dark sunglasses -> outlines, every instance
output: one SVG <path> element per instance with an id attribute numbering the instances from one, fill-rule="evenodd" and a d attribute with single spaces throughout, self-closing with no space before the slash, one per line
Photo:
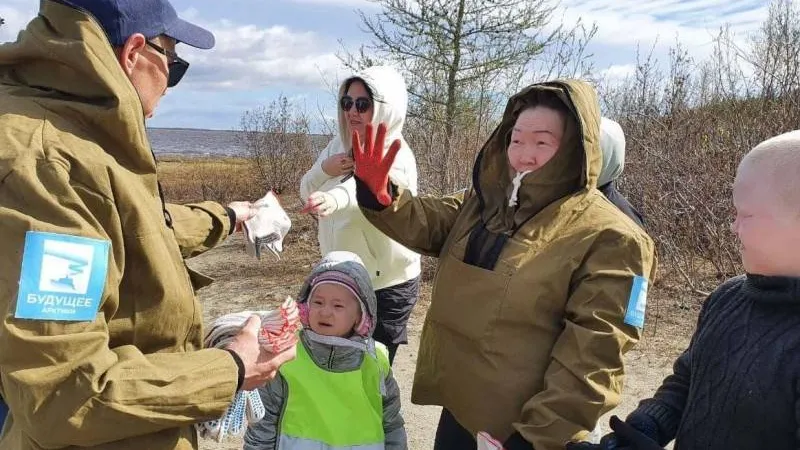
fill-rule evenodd
<path id="1" fill-rule="evenodd" d="M 188 69 L 189 63 L 173 52 L 165 49 L 149 41 L 146 41 L 148 45 L 160 53 L 166 56 L 168 61 L 168 87 L 173 87 L 177 85 L 183 77 Z"/>
<path id="2" fill-rule="evenodd" d="M 371 106 L 372 102 L 368 97 L 359 97 L 354 99 L 350 96 L 343 96 L 340 100 L 340 106 L 343 111 L 348 112 L 355 105 L 357 112 L 362 114 L 368 111 Z"/>

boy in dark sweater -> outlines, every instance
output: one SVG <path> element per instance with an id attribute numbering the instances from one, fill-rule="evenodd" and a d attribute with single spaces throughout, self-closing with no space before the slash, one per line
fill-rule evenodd
<path id="1" fill-rule="evenodd" d="M 610 425 L 614 432 L 603 437 L 600 444 L 568 443 L 567 450 L 608 450 L 612 449 L 651 450 L 660 449 L 674 439 L 676 450 L 800 449 L 800 299 L 800 131 L 793 131 L 768 140 L 758 145 L 745 156 L 738 167 L 732 194 L 737 217 L 731 227 L 741 243 L 740 251 L 746 274 L 726 281 L 707 299 L 699 316 L 697 328 L 688 348 L 675 362 L 673 375 L 668 376 L 652 398 L 643 401 L 623 422 L 613 416 Z"/>

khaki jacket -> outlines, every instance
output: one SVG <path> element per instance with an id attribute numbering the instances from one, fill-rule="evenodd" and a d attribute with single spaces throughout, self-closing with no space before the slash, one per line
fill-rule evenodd
<path id="1" fill-rule="evenodd" d="M 202 348 L 202 313 L 193 291 L 210 279 L 188 271 L 183 258 L 205 251 L 226 238 L 231 225 L 223 207 L 211 202 L 185 206 L 163 204 L 157 187 L 156 164 L 147 139 L 141 104 L 135 90 L 122 71 L 105 34 L 93 18 L 61 4 L 43 0 L 39 17 L 32 20 L 15 42 L 0 46 L 0 253 L 0 314 L 0 393 L 11 409 L 0 440 L 0 449 L 46 449 L 88 447 L 98 449 L 197 449 L 197 436 L 191 424 L 221 416 L 234 397 L 237 381 L 237 366 L 227 351 Z M 107 271 L 95 318 L 83 321 L 17 319 L 22 260 L 37 255 L 23 248 L 29 230 L 98 239 L 109 243 Z M 165 210 L 169 211 L 173 228 L 167 227 Z"/>
<path id="2" fill-rule="evenodd" d="M 367 218 L 390 237 L 420 253 L 440 257 L 430 307 L 424 324 L 412 396 L 414 403 L 443 405 L 473 434 L 484 430 L 504 441 L 517 430 L 537 450 L 561 450 L 567 440 L 585 437 L 601 415 L 619 404 L 625 372 L 622 356 L 640 339 L 641 330 L 624 322 L 636 276 L 652 280 L 656 269 L 654 244 L 644 231 L 604 198 L 595 186 L 602 160 L 598 140 L 600 115 L 594 90 L 582 81 L 565 81 L 533 85 L 511 97 L 500 125 L 479 154 L 475 164 L 472 189 L 463 196 L 442 198 L 416 197 L 399 188 L 394 203 L 381 211 L 362 208 Z M 507 206 L 512 189 L 506 153 L 507 136 L 521 107 L 540 90 L 554 91 L 572 110 L 561 149 L 548 164 L 523 179 L 517 207 Z M 493 251 L 497 257 L 495 264 L 480 264 Z"/>

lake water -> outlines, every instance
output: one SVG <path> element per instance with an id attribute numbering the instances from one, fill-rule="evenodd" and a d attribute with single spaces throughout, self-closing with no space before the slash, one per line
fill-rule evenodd
<path id="1" fill-rule="evenodd" d="M 175 154 L 185 156 L 203 157 L 210 156 L 246 156 L 246 150 L 239 141 L 238 137 L 240 132 L 221 130 L 185 129 L 149 128 L 148 133 L 154 153 L 158 155 L 164 155 Z M 330 136 L 312 135 L 312 141 L 316 151 L 320 151 L 329 142 Z"/>
<path id="2" fill-rule="evenodd" d="M 238 142 L 236 131 L 189 129 L 170 129 L 150 128 L 148 132 L 153 150 L 157 155 L 178 154 L 185 156 L 241 156 L 245 155 L 245 149 Z"/>

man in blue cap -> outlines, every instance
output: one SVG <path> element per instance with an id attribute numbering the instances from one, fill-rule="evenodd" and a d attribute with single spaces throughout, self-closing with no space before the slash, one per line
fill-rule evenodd
<path id="1" fill-rule="evenodd" d="M 85 448 L 120 449 L 197 449 L 197 436 L 192 424 L 222 416 L 238 390 L 254 388 L 273 378 L 281 364 L 295 357 L 292 351 L 276 355 L 266 352 L 258 343 L 259 319 L 252 317 L 226 350 L 202 348 L 202 312 L 194 291 L 211 280 L 188 269 L 183 258 L 201 253 L 222 241 L 249 214 L 246 202 L 224 206 L 212 202 L 184 205 L 167 204 L 160 194 L 155 163 L 144 125 L 168 87 L 177 85 L 189 65 L 174 52 L 177 42 L 206 49 L 215 45 L 212 33 L 179 19 L 168 0 L 42 0 L 39 14 L 14 41 L 0 47 L 0 260 L 0 394 L 11 409 L 0 436 L 0 449 Z"/>

